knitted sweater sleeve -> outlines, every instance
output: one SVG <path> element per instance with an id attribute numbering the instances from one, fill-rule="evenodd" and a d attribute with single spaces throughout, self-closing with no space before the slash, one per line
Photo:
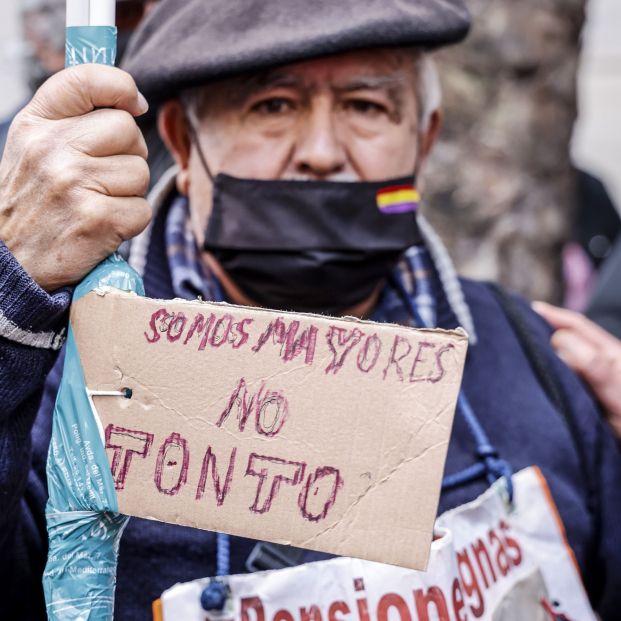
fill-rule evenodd
<path id="1" fill-rule="evenodd" d="M 47 546 L 43 513 L 45 482 L 40 471 L 35 471 L 32 466 L 32 429 L 36 416 L 45 380 L 63 344 L 71 295 L 69 291 L 60 291 L 51 295 L 42 290 L 29 276 L 11 254 L 4 244 L 0 241 L 0 585 L 4 588 L 11 584 L 25 587 L 34 580 L 40 581 L 41 569 Z M 39 490 L 36 500 L 32 496 L 33 490 Z"/>

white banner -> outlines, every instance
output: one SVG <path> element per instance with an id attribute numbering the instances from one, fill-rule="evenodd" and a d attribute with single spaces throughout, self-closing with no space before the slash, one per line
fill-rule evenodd
<path id="1" fill-rule="evenodd" d="M 441 515 L 436 522 L 437 539 L 433 542 L 429 570 L 423 572 L 349 558 L 338 558 L 277 571 L 233 576 L 227 578 L 232 595 L 225 611 L 215 616 L 201 609 L 200 596 L 209 578 L 175 586 L 162 595 L 160 608 L 163 621 L 204 621 L 210 619 L 252 621 L 463 621 L 471 619 L 486 621 L 596 621 L 579 575 L 574 556 L 566 541 L 563 527 L 544 478 L 537 468 L 527 468 L 514 476 L 514 506 L 508 507 L 504 483 L 499 482 L 474 501 Z"/>

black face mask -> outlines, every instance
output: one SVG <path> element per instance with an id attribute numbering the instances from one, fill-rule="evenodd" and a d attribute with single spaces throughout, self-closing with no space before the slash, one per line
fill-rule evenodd
<path id="1" fill-rule="evenodd" d="M 270 308 L 337 315 L 365 300 L 382 284 L 407 248 L 421 241 L 415 214 L 418 198 L 411 177 L 382 182 L 267 181 L 234 178 L 220 173 L 214 180 L 213 210 L 207 228 L 204 248 L 214 256 L 240 289 L 257 303 Z"/>

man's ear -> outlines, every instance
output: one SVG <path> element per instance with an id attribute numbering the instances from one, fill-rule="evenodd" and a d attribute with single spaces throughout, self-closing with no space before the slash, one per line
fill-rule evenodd
<path id="1" fill-rule="evenodd" d="M 440 109 L 437 109 L 432 112 L 426 129 L 423 133 L 420 144 L 420 154 L 421 160 L 426 160 L 439 135 L 442 124 L 442 113 Z"/>
<path id="2" fill-rule="evenodd" d="M 191 143 L 187 117 L 184 109 L 180 101 L 176 99 L 167 102 L 160 109 L 158 116 L 158 129 L 161 137 L 179 168 L 176 182 L 178 191 L 187 197 L 189 191 L 189 165 L 191 149 Z"/>

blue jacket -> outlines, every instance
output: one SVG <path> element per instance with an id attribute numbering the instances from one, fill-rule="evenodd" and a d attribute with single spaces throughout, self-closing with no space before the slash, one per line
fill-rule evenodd
<path id="1" fill-rule="evenodd" d="M 564 420 L 540 384 L 505 313 L 487 286 L 464 280 L 463 287 L 478 332 L 478 342 L 468 353 L 463 388 L 487 433 L 502 457 L 510 462 L 515 471 L 536 463 L 548 480 L 593 603 L 604 619 L 617 619 L 621 601 L 621 461 L 618 447 L 587 391 L 547 346 L 551 329 L 523 303 L 523 318 L 534 337 L 540 342 L 547 369 L 561 385 L 573 412 L 580 448 L 587 457 L 585 465 L 580 463 L 577 447 Z M 29 620 L 45 618 L 41 579 L 48 549 L 44 513 L 46 498 L 45 468 L 55 394 L 62 367 L 60 361 L 55 364 L 69 301 L 67 292 L 50 296 L 38 288 L 0 242 L 0 607 L 3 619 Z M 133 518 L 125 532 L 120 547 L 115 619 L 136 621 L 151 618 L 151 602 L 172 584 L 214 574 L 216 543 L 212 533 Z M 145 282 L 148 296 L 162 298 L 173 297 L 161 226 L 156 218 L 146 259 Z M 474 445 L 463 419 L 458 416 L 455 421 L 446 467 L 448 475 L 476 462 Z M 484 491 L 486 484 L 482 479 L 442 494 L 439 512 L 469 501 Z M 243 572 L 254 542 L 233 537 L 231 567 L 233 573 Z M 446 308 L 439 307 L 439 326 L 454 327 L 455 318 Z M 317 559 L 317 554 L 307 553 L 304 560 Z M 595 489 L 595 496 L 589 500 L 588 489 Z"/>

